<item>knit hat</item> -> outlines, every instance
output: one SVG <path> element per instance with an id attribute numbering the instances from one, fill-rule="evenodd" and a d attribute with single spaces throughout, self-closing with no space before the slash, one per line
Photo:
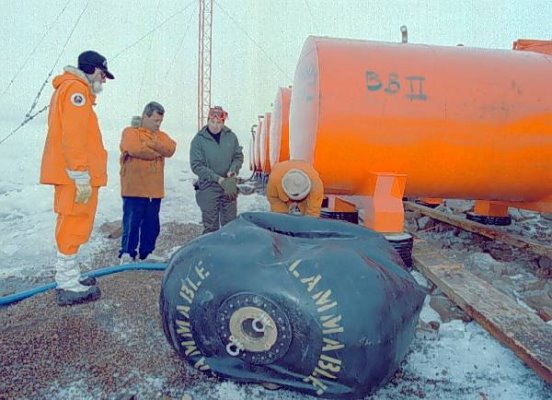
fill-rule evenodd
<path id="1" fill-rule="evenodd" d="M 98 53 L 90 50 L 91 51 L 86 51 L 80 54 L 78 58 L 78 68 L 87 74 L 93 74 L 96 68 L 98 68 L 104 72 L 109 79 L 114 79 L 114 75 L 108 71 L 107 62 L 106 58 Z"/>
<path id="2" fill-rule="evenodd" d="M 306 173 L 299 169 L 290 169 L 282 178 L 281 183 L 284 191 L 290 200 L 299 201 L 304 199 L 309 193 L 311 189 L 311 181 Z"/>

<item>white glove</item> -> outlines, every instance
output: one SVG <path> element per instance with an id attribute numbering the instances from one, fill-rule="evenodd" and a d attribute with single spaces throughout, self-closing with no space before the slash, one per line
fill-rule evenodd
<path id="1" fill-rule="evenodd" d="M 79 204 L 80 203 L 86 204 L 89 200 L 92 194 L 92 188 L 90 184 L 76 184 L 76 190 L 75 203 Z"/>
<path id="2" fill-rule="evenodd" d="M 90 184 L 90 179 L 89 175 L 87 171 L 76 171 L 66 170 L 69 176 L 75 183 L 76 188 L 75 203 L 80 204 L 85 204 L 89 201 L 92 194 L 92 188 Z"/>

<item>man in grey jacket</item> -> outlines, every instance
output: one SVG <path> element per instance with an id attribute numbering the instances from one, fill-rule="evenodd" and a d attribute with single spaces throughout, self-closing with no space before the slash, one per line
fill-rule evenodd
<path id="1" fill-rule="evenodd" d="M 190 160 L 192 171 L 199 177 L 196 186 L 196 200 L 202 212 L 203 233 L 214 232 L 237 217 L 237 176 L 243 163 L 244 156 L 236 135 L 229 128 L 224 125 L 228 115 L 221 107 L 214 107 L 209 110 L 208 123 L 197 133 L 192 141 L 190 149 Z"/>

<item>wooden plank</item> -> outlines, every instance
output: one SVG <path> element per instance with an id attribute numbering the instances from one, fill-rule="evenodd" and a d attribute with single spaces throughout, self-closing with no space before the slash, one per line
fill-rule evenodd
<path id="1" fill-rule="evenodd" d="M 479 234 L 488 238 L 502 242 L 534 253 L 541 256 L 545 256 L 552 259 L 552 246 L 537 242 L 518 235 L 508 233 L 474 221 L 468 220 L 463 217 L 447 214 L 437 210 L 418 204 L 411 202 L 404 202 L 405 209 L 412 211 L 417 211 L 437 220 L 459 227 L 465 230 Z"/>
<path id="2" fill-rule="evenodd" d="M 519 305 L 512 299 L 465 269 L 462 264 L 454 264 L 431 248 L 424 240 L 414 240 L 413 257 L 414 264 L 423 274 L 434 282 L 444 293 L 489 332 L 510 349 L 541 377 L 552 385 L 552 326 L 548 325 L 534 314 Z"/>

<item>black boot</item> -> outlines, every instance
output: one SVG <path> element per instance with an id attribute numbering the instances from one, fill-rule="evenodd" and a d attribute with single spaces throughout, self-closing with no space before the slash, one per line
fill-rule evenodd
<path id="1" fill-rule="evenodd" d="M 56 289 L 57 299 L 57 303 L 59 306 L 63 306 L 81 304 L 98 300 L 101 295 L 100 289 L 96 286 L 89 286 L 86 291 L 79 292 L 61 289 Z"/>
<path id="2" fill-rule="evenodd" d="M 88 277 L 81 277 L 81 280 L 80 278 L 79 283 L 85 286 L 92 286 L 96 285 L 96 278 L 91 276 L 86 276 Z"/>

